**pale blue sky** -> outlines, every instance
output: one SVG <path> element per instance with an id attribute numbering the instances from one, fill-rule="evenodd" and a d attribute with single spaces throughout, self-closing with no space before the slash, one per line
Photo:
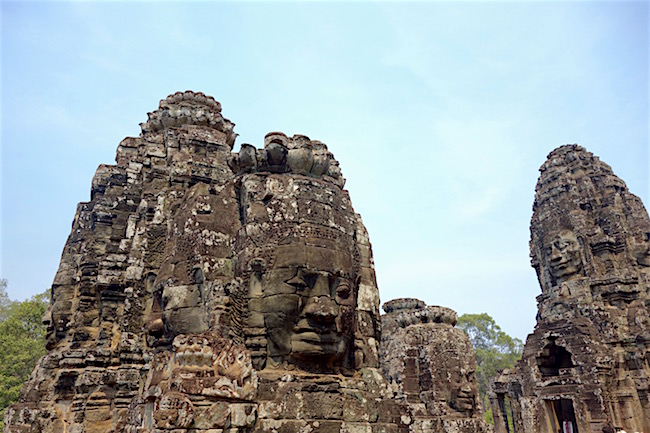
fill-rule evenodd
<path id="1" fill-rule="evenodd" d="M 648 2 L 610 2 L 542 2 L 292 3 L 258 2 L 236 3 L 111 2 L 1 3 L 2 21 L 2 218 L 0 276 L 9 280 L 9 296 L 21 299 L 47 289 L 52 281 L 78 202 L 89 200 L 90 181 L 99 163 L 114 163 L 115 149 L 122 138 L 139 134 L 139 123 L 171 92 L 190 89 L 212 95 L 223 104 L 223 114 L 235 123 L 239 141 L 261 146 L 265 132 L 301 133 L 325 142 L 340 162 L 354 204 L 371 234 L 382 303 L 395 297 L 412 296 L 465 313 L 489 312 L 509 334 L 523 339 L 533 328 L 539 287 L 528 257 L 529 221 L 539 167 L 553 147 L 577 142 L 605 160 L 645 204 L 649 203 Z"/>

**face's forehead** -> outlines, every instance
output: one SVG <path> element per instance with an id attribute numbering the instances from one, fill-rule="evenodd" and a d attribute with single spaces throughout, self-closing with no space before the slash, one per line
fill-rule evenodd
<path id="1" fill-rule="evenodd" d="M 560 242 L 570 244 L 577 244 L 578 240 L 576 235 L 573 231 L 565 229 L 553 231 L 545 235 L 543 239 L 543 244 L 548 249 L 555 244 Z"/>
<path id="2" fill-rule="evenodd" d="M 275 250 L 275 257 L 273 268 L 278 269 L 287 268 L 291 269 L 300 268 L 316 272 L 326 272 L 347 277 L 353 277 L 354 259 L 352 252 L 352 248 L 339 248 L 345 245 L 337 245 L 332 242 L 323 242 L 317 245 L 311 245 L 306 242 L 278 246 Z"/>
<path id="3" fill-rule="evenodd" d="M 452 348 L 447 348 L 447 350 L 438 353 L 439 362 L 446 364 L 453 365 L 459 365 L 466 366 L 470 365 L 473 357 L 472 353 L 467 351 L 465 347 L 456 347 Z"/>
<path id="4" fill-rule="evenodd" d="M 569 230 L 562 230 L 560 231 L 555 233 L 553 238 L 557 240 L 577 240 L 575 233 Z"/>

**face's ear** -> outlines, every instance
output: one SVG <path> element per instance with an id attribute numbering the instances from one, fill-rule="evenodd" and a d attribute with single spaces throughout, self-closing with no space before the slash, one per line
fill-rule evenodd
<path id="1" fill-rule="evenodd" d="M 248 264 L 249 271 L 248 292 L 248 296 L 252 298 L 258 298 L 262 296 L 263 292 L 262 277 L 266 270 L 267 266 L 265 260 L 261 258 L 257 257 L 251 260 Z"/>
<path id="2" fill-rule="evenodd" d="M 146 276 L 144 280 L 145 290 L 148 294 L 151 294 L 152 300 L 152 306 L 151 313 L 160 313 L 162 304 L 162 283 L 158 283 L 156 286 L 156 281 L 157 275 L 152 272 Z"/>

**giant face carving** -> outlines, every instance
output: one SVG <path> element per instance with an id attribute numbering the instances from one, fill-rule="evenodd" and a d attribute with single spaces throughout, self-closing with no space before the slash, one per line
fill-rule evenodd
<path id="1" fill-rule="evenodd" d="M 399 373 L 404 391 L 408 394 L 417 392 L 419 397 L 425 404 L 427 409 L 432 415 L 457 417 L 459 413 L 464 417 L 472 417 L 476 413 L 478 402 L 478 391 L 476 383 L 474 352 L 468 337 L 464 332 L 448 324 L 431 322 L 429 317 L 425 323 L 417 323 L 418 318 L 427 317 L 423 314 L 413 320 L 413 324 L 406 327 L 403 333 L 399 332 L 393 337 L 388 337 L 392 341 L 388 347 L 384 347 L 387 363 L 403 367 L 403 371 Z M 394 342 L 399 342 L 396 346 L 392 346 Z M 406 348 L 406 352 L 401 352 Z"/>
<path id="2" fill-rule="evenodd" d="M 244 224 L 236 244 L 238 269 L 243 277 L 248 292 L 245 318 L 242 322 L 242 331 L 256 368 L 292 365 L 305 370 L 322 372 L 354 368 L 354 340 L 360 254 L 355 236 L 357 220 L 346 192 L 336 185 L 317 179 L 285 174 L 258 175 L 245 175 L 241 181 L 240 197 Z"/>
<path id="3" fill-rule="evenodd" d="M 263 297 L 263 315 L 267 333 L 268 357 L 277 363 L 284 360 L 297 365 L 316 365 L 320 367 L 343 367 L 348 365 L 353 337 L 357 289 L 354 276 L 349 272 L 352 268 L 352 258 L 349 252 L 315 246 L 314 238 L 310 242 L 300 241 L 278 248 L 273 267 L 263 274 L 261 282 Z"/>
<path id="4" fill-rule="evenodd" d="M 430 366 L 435 382 L 432 388 L 435 401 L 442 403 L 443 408 L 445 404 L 454 411 L 462 413 L 466 416 L 472 416 L 477 408 L 478 390 L 476 385 L 475 370 L 475 362 L 471 345 L 463 332 L 455 328 L 450 329 L 440 326 L 438 332 L 440 340 L 432 343 L 428 354 L 431 359 Z M 441 409 L 441 413 L 446 413 L 445 409 Z"/>
<path id="5" fill-rule="evenodd" d="M 52 287 L 52 300 L 45 313 L 42 318 L 42 322 L 46 327 L 46 347 L 49 349 L 54 348 L 58 341 L 65 337 L 72 314 L 72 294 L 68 287 Z"/>
<path id="6" fill-rule="evenodd" d="M 567 229 L 557 234 L 547 245 L 545 252 L 550 273 L 556 284 L 558 284 L 578 276 L 583 272 L 582 247 L 575 234 Z"/>
<path id="7" fill-rule="evenodd" d="M 475 376 L 475 369 L 469 366 L 467 362 L 465 362 L 463 367 L 453 372 L 452 376 L 454 376 L 450 382 L 454 386 L 451 390 L 450 402 L 450 406 L 457 411 L 465 414 L 469 416 L 473 415 L 476 409 L 476 401 L 478 393 L 474 380 Z"/>

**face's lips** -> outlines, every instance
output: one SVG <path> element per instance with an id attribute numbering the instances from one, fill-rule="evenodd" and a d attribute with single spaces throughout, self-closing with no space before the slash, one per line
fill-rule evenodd
<path id="1" fill-rule="evenodd" d="M 345 351 L 344 341 L 340 335 L 332 331 L 320 332 L 310 329 L 302 329 L 298 332 L 294 333 L 291 338 L 291 348 L 293 356 L 298 357 L 314 357 L 323 356 L 329 359 L 333 356 L 336 357 L 341 355 Z"/>
<path id="2" fill-rule="evenodd" d="M 553 263 L 552 262 L 551 267 L 554 273 L 560 274 L 560 275 L 566 272 L 570 272 L 574 269 L 572 265 L 572 263 L 567 260 L 563 261 L 558 263 Z"/>
<path id="3" fill-rule="evenodd" d="M 561 259 L 563 260 L 555 261 L 551 261 L 551 266 L 556 268 L 565 267 L 568 265 L 569 265 L 569 260 L 565 259 Z"/>
<path id="4" fill-rule="evenodd" d="M 456 397 L 456 405 L 457 409 L 464 410 L 469 410 L 473 408 L 474 404 L 474 398 L 471 393 L 460 391 Z"/>
<path id="5" fill-rule="evenodd" d="M 303 328 L 301 329 L 295 330 L 294 338 L 301 341 L 308 343 L 317 344 L 330 344 L 337 343 L 341 338 L 335 331 L 330 329 L 321 331 L 309 328 Z"/>

